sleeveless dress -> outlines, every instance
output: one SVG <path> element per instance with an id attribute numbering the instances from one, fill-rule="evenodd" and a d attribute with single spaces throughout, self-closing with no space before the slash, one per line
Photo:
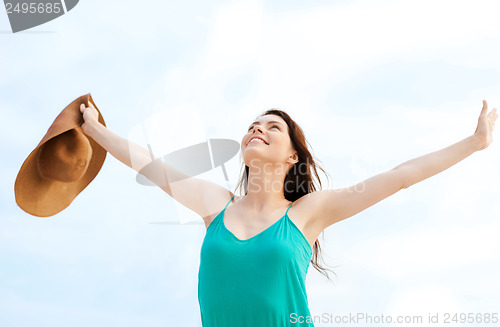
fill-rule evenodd
<path id="1" fill-rule="evenodd" d="M 310 314 L 305 285 L 305 280 L 312 254 L 311 246 L 303 234 L 287 215 L 290 205 L 284 216 L 265 230 L 247 240 L 240 240 L 224 226 L 224 212 L 233 199 L 234 195 L 226 206 L 212 221 L 208 227 L 201 248 L 198 281 L 198 298 L 203 327 L 265 327 L 314 326 Z"/>

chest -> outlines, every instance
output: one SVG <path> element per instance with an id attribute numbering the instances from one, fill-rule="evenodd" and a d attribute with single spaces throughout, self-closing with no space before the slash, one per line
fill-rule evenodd
<path id="1" fill-rule="evenodd" d="M 284 269 L 300 274 L 305 274 L 311 258 L 311 252 L 309 246 L 294 227 L 281 220 L 276 225 L 249 239 L 241 240 L 223 227 L 220 223 L 207 231 L 201 249 L 201 264 L 205 270 L 214 269 L 220 273 L 231 275 L 242 276 L 252 270 L 252 275 L 259 274 L 278 276 Z"/>
<path id="2" fill-rule="evenodd" d="M 250 240 L 261 235 L 267 231 L 275 228 L 286 223 L 291 224 L 291 228 L 296 230 L 295 233 L 298 233 L 300 238 L 304 238 L 312 249 L 319 233 L 308 226 L 307 221 L 307 213 L 301 212 L 300 208 L 290 207 L 285 213 L 277 211 L 264 215 L 260 214 L 250 215 L 247 213 L 235 210 L 226 210 L 221 217 L 221 224 L 224 229 L 234 236 L 234 238 L 240 241 Z"/>

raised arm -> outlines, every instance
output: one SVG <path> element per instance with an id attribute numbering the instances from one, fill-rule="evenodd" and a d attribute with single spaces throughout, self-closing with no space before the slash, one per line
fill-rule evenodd
<path id="1" fill-rule="evenodd" d="M 311 209 L 311 214 L 307 223 L 316 231 L 321 231 L 332 224 L 356 214 L 402 189 L 410 186 L 443 171 L 477 151 L 488 147 L 492 140 L 492 133 L 497 115 L 496 108 L 487 114 L 487 103 L 483 99 L 483 106 L 475 133 L 471 136 L 440 150 L 425 155 L 405 162 L 388 171 L 381 173 L 359 183 L 342 189 L 324 190 L 311 193 L 303 197 L 305 206 Z"/>
<path id="2" fill-rule="evenodd" d="M 84 104 L 81 104 L 80 109 L 83 115 L 84 121 L 81 127 L 85 134 L 91 137 L 107 151 L 117 159 L 137 172 L 152 161 L 151 155 L 149 153 L 145 148 L 123 138 L 119 136 L 103 125 L 97 120 L 97 112 L 91 102 L 89 107 L 86 108 Z"/>
<path id="3" fill-rule="evenodd" d="M 492 142 L 492 132 L 494 127 L 494 123 L 497 117 L 496 109 L 493 109 L 487 116 L 487 103 L 483 99 L 483 107 L 478 121 L 478 125 L 474 134 L 456 143 L 438 151 L 428 154 L 406 162 L 394 168 L 403 170 L 404 183 L 403 187 L 407 188 L 412 185 L 443 171 L 469 156 L 474 152 L 484 149 Z"/>
<path id="4" fill-rule="evenodd" d="M 208 219 L 223 206 L 230 199 L 233 194 L 225 188 L 209 181 L 193 177 L 187 176 L 178 170 L 158 159 L 153 167 L 143 174 L 150 180 L 157 185 L 174 199 L 186 207 L 196 212 L 204 219 L 206 224 L 209 223 Z M 138 172 L 144 167 L 153 161 L 149 152 L 146 148 L 119 136 L 97 121 L 98 113 L 91 103 L 89 108 L 82 104 L 79 108 L 83 115 L 84 121 L 81 127 L 85 134 L 92 138 L 114 157 L 126 165 Z M 169 184 L 168 179 L 176 181 Z"/>

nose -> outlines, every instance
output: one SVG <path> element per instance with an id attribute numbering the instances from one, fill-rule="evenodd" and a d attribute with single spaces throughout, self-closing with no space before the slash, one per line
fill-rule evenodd
<path id="1" fill-rule="evenodd" d="M 254 125 L 253 128 L 252 133 L 251 131 L 251 135 L 247 140 L 247 144 L 248 142 L 248 140 L 252 137 L 257 134 L 256 132 L 257 128 L 260 132 L 260 134 L 263 134 L 263 132 L 262 128 L 258 125 Z"/>
<path id="2" fill-rule="evenodd" d="M 255 125 L 254 128 L 254 132 L 255 134 L 255 130 L 259 129 L 259 130 L 262 134 L 262 130 L 260 126 L 261 125 Z"/>

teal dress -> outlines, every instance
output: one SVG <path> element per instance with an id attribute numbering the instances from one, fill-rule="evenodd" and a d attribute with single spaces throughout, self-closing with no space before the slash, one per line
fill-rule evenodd
<path id="1" fill-rule="evenodd" d="M 212 221 L 208 227 L 201 248 L 198 281 L 198 298 L 203 327 L 263 327 L 314 326 L 310 314 L 305 285 L 305 281 L 312 253 L 311 247 L 304 235 L 287 215 L 290 205 L 284 216 L 262 232 L 246 240 L 240 240 L 224 226 L 224 213 L 233 196 L 226 206 Z"/>

